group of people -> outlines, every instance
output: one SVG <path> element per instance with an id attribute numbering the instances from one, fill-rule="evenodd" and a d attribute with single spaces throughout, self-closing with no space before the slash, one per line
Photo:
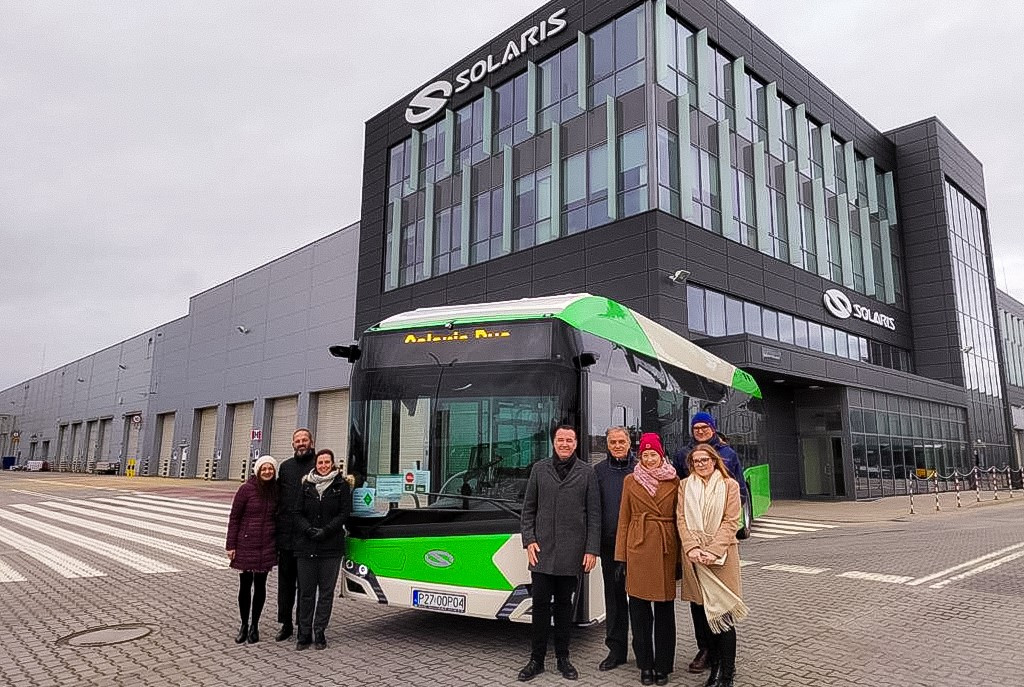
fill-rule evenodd
<path id="1" fill-rule="evenodd" d="M 567 424 L 554 429 L 552 458 L 538 462 L 529 476 L 522 513 L 522 538 L 532 576 L 532 638 L 530 659 L 517 678 L 526 682 L 544 671 L 548 640 L 552 632 L 558 670 L 564 678 L 575 680 L 579 674 L 568 658 L 574 594 L 579 594 L 583 573 L 590 573 L 600 559 L 605 591 L 607 657 L 597 666 L 602 672 L 626 663 L 628 634 L 632 629 L 632 645 L 642 685 L 665 685 L 674 669 L 676 634 L 674 604 L 681 579 L 680 599 L 689 602 L 698 652 L 688 669 L 695 674 L 710 669 L 705 687 L 733 687 L 736 647 L 735 624 L 749 613 L 742 599 L 737 538 L 743 485 L 738 456 L 718 435 L 714 417 L 701 411 L 691 418 L 691 443 L 669 460 L 657 433 L 643 434 L 634 453 L 628 429 L 614 426 L 606 430 L 607 458 L 593 467 L 578 458 L 576 430 Z"/>
<path id="2" fill-rule="evenodd" d="M 239 571 L 238 607 L 241 623 L 235 640 L 238 644 L 259 642 L 259 623 L 266 599 L 266 583 L 269 572 L 278 566 L 278 621 L 282 624 L 275 640 L 284 642 L 296 632 L 298 651 L 309 648 L 324 649 L 327 645 L 325 632 L 331 616 L 335 589 L 345 548 L 345 524 L 351 511 L 351 484 L 342 473 L 331 449 L 315 450 L 312 434 L 308 429 L 299 428 L 291 436 L 294 455 L 279 466 L 273 456 L 261 456 L 254 464 L 254 474 L 237 490 L 230 512 L 226 546 L 231 568 Z"/>

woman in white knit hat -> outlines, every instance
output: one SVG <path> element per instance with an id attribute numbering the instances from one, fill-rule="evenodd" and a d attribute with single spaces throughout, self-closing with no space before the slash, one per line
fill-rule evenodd
<path id="1" fill-rule="evenodd" d="M 278 502 L 277 462 L 272 456 L 264 455 L 256 461 L 253 474 L 236 492 L 230 512 L 226 546 L 231 568 L 239 570 L 238 602 L 241 624 L 235 640 L 237 644 L 259 642 L 258 623 L 265 603 L 267 575 L 276 564 L 275 528 Z"/>

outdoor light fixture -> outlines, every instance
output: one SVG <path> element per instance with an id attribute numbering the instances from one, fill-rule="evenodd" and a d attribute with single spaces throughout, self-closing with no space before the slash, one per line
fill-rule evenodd
<path id="1" fill-rule="evenodd" d="M 246 334 L 250 333 L 250 329 L 244 325 L 237 325 L 236 328 L 241 334 Z"/>
<path id="2" fill-rule="evenodd" d="M 84 378 L 78 377 L 76 381 L 80 383 L 84 383 L 86 381 Z"/>
<path id="3" fill-rule="evenodd" d="M 675 284 L 684 284 L 688 279 L 691 273 L 687 270 L 683 269 L 680 269 L 667 276 L 669 280 Z"/>
<path id="4" fill-rule="evenodd" d="M 962 347 L 961 349 L 964 354 L 969 353 L 974 349 L 973 345 L 969 344 L 969 345 Z"/>
<path id="5" fill-rule="evenodd" d="M 123 364 L 118 364 L 118 368 L 122 370 L 126 370 L 127 368 L 127 366 Z"/>

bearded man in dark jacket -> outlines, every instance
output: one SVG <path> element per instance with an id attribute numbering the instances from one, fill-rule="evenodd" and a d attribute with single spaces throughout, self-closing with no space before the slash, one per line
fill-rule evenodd
<path id="1" fill-rule="evenodd" d="M 315 467 L 315 452 L 312 434 L 307 428 L 299 428 L 294 431 L 292 441 L 294 455 L 281 464 L 278 477 L 279 491 L 279 503 L 276 538 L 277 542 L 279 579 L 278 592 L 278 621 L 283 625 L 276 636 L 276 641 L 283 641 L 292 636 L 294 629 L 293 616 L 296 600 L 298 569 L 295 552 L 299 533 L 295 532 L 293 512 L 299 501 L 302 489 L 302 479 Z"/>

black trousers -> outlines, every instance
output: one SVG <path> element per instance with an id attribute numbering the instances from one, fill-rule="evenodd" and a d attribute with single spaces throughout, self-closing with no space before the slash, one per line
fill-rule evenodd
<path id="1" fill-rule="evenodd" d="M 250 611 L 251 613 L 251 627 L 257 627 L 266 601 L 266 585 L 268 572 L 253 572 L 245 571 L 240 573 L 239 578 L 238 604 L 240 617 L 242 624 L 250 624 Z"/>
<path id="2" fill-rule="evenodd" d="M 710 651 L 710 645 L 711 641 L 710 636 L 712 634 L 708 625 L 703 605 L 692 602 L 690 602 L 690 609 L 697 646 L 699 651 Z"/>
<path id="3" fill-rule="evenodd" d="M 615 571 L 617 564 L 614 558 L 614 539 L 610 543 L 606 542 L 602 544 L 600 553 L 604 586 L 604 597 L 606 613 L 606 638 L 605 643 L 611 653 L 624 661 L 627 657 L 629 623 L 629 605 L 625 589 L 625 579 L 615 580 Z"/>
<path id="4" fill-rule="evenodd" d="M 305 641 L 311 639 L 313 631 L 325 631 L 328 624 L 333 607 L 334 594 L 339 574 L 341 561 L 341 557 L 319 558 L 300 557 L 298 561 L 298 584 L 299 596 L 297 620 L 297 633 L 299 641 Z"/>
<path id="5" fill-rule="evenodd" d="M 554 645 L 556 657 L 568 657 L 571 628 L 572 604 L 572 597 L 577 585 L 577 576 L 552 575 L 532 572 L 532 631 L 531 658 L 543 663 L 547 650 L 548 638 L 551 631 L 551 621 L 554 616 Z"/>
<path id="6" fill-rule="evenodd" d="M 706 647 L 709 653 L 709 665 L 720 664 L 723 675 L 732 676 L 735 669 L 736 643 L 736 635 L 735 628 L 718 634 L 713 633 L 709 627 L 703 605 L 691 603 L 691 612 L 698 637 L 703 631 L 707 640 Z"/>
<path id="7" fill-rule="evenodd" d="M 674 601 L 650 601 L 629 596 L 629 615 L 633 633 L 633 648 L 639 670 L 652 670 L 666 675 L 674 671 L 674 665 L 676 635 Z"/>
<path id="8" fill-rule="evenodd" d="M 293 625 L 293 610 L 295 606 L 297 585 L 297 563 L 293 550 L 278 549 L 278 608 L 277 619 L 280 624 Z"/>

